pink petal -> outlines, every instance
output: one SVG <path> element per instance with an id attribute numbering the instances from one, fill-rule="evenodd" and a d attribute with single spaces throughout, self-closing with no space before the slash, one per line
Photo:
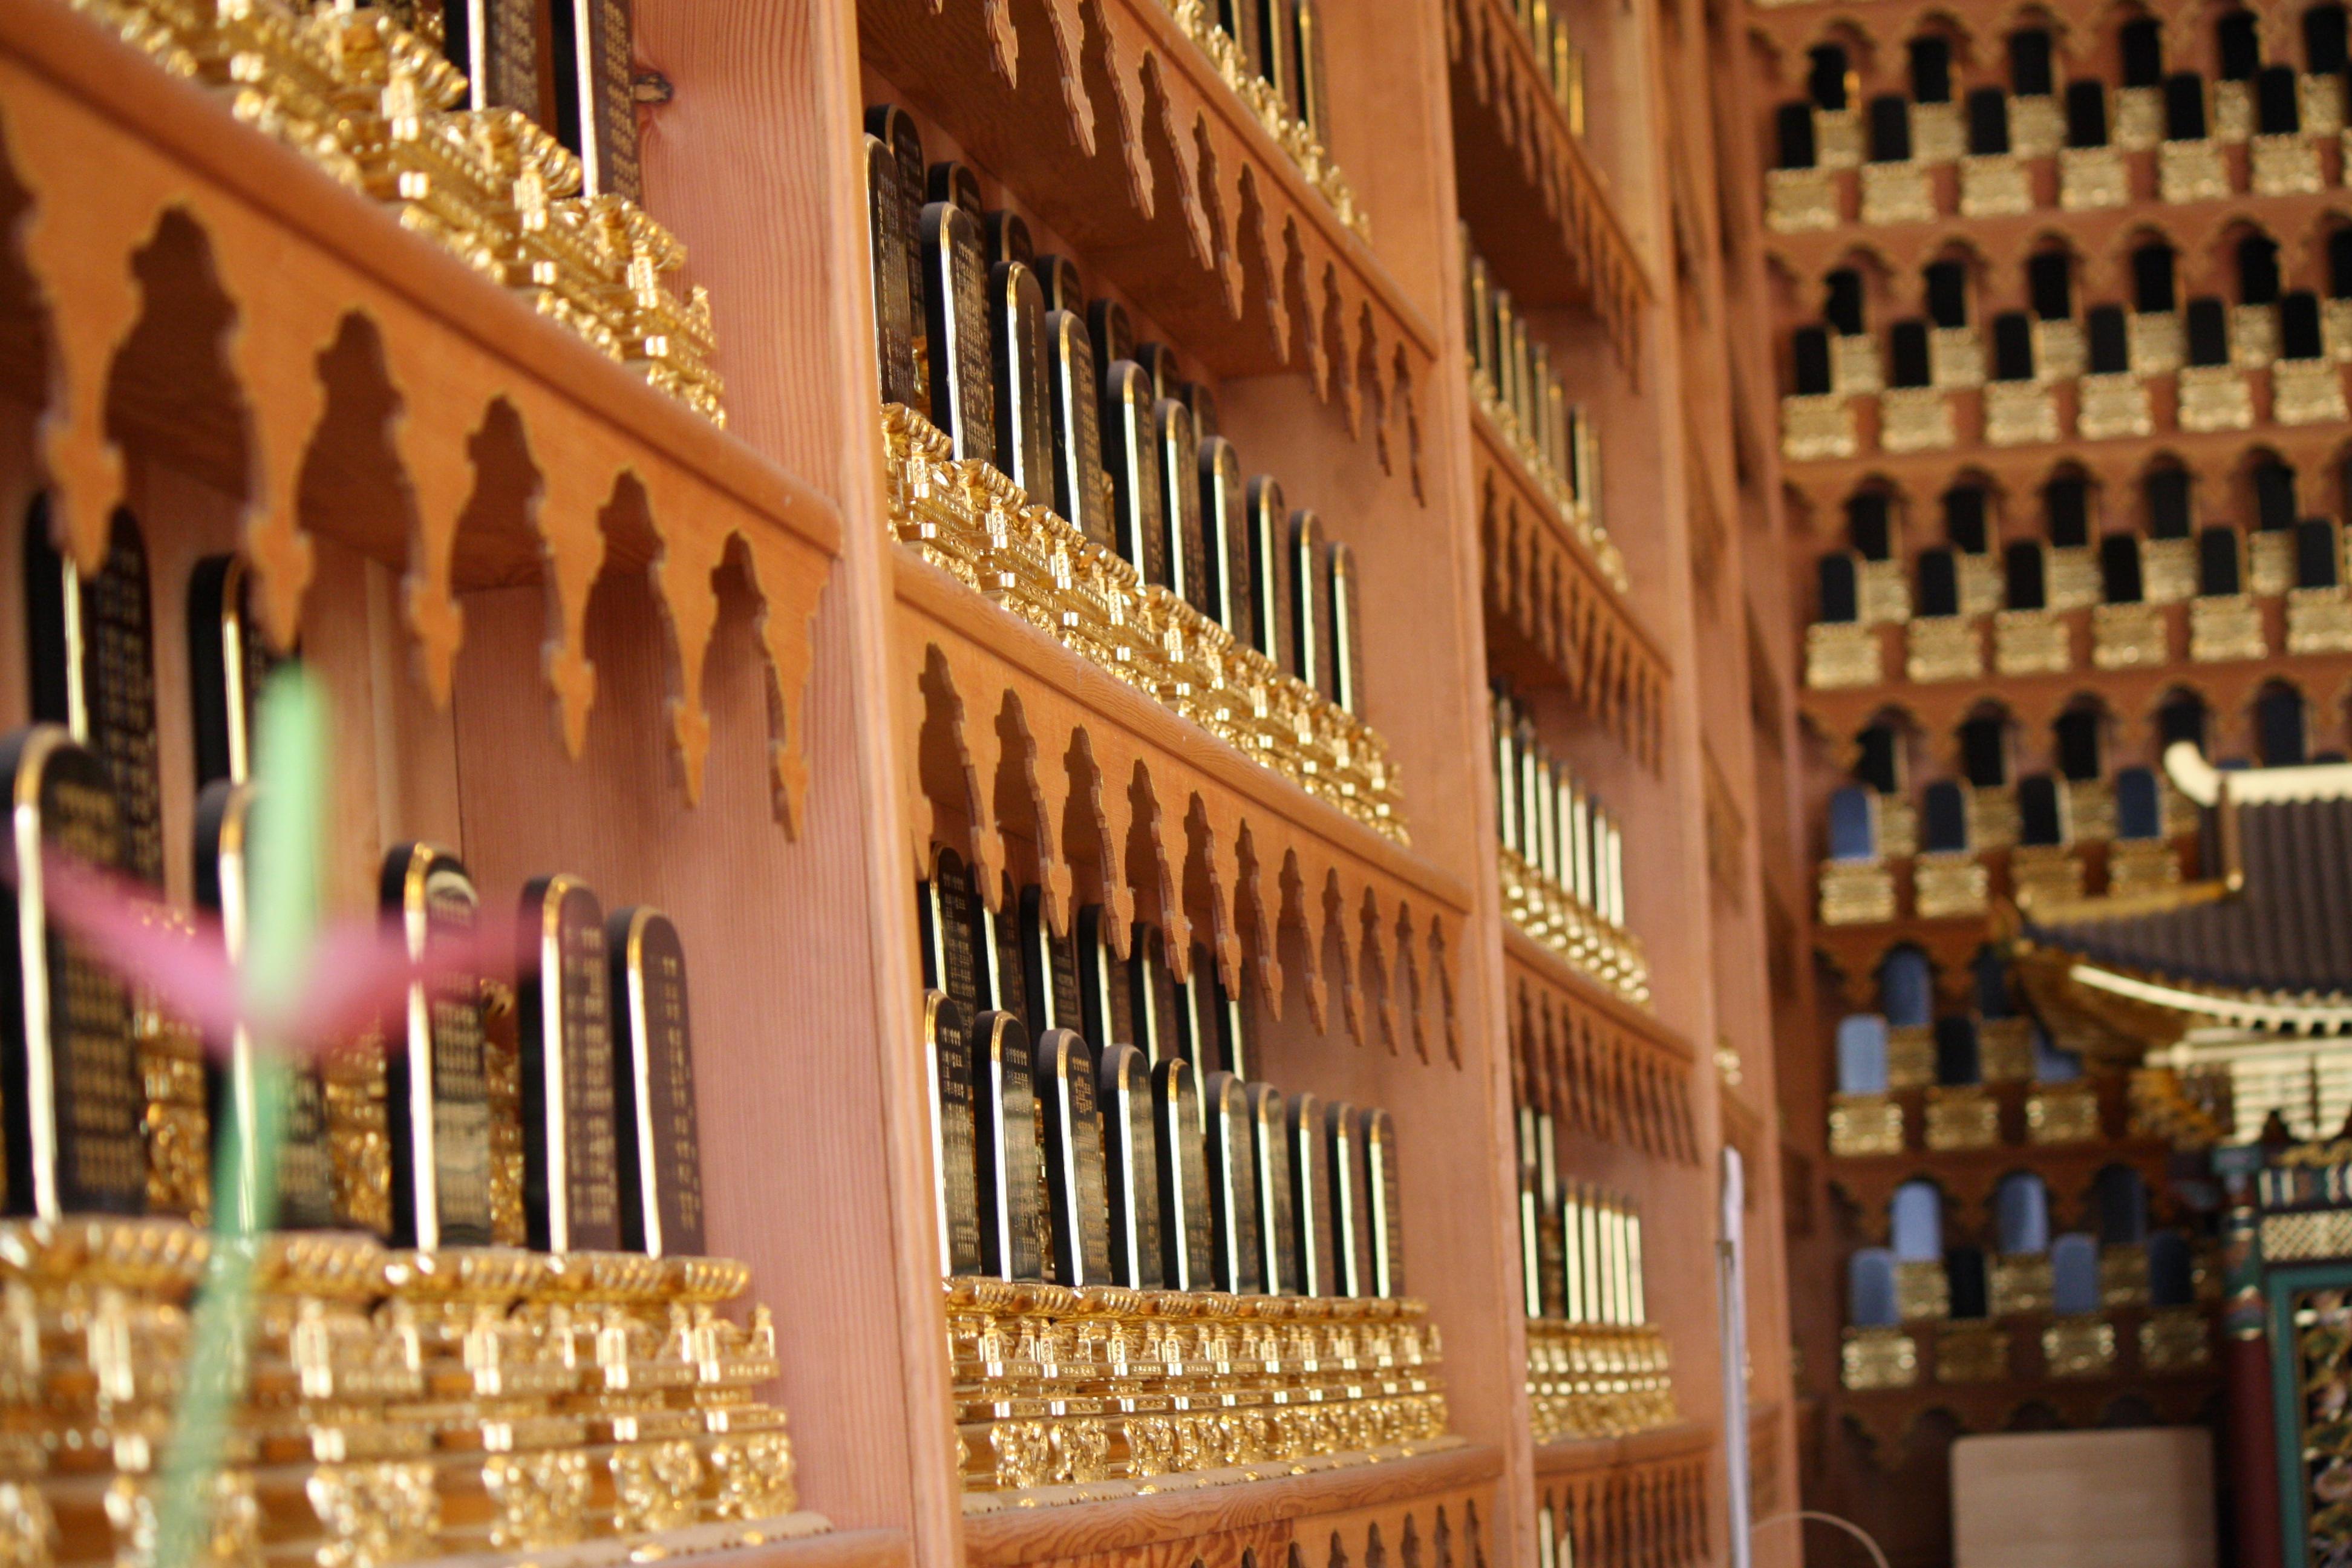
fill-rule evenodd
<path id="1" fill-rule="evenodd" d="M 218 922 L 207 916 L 165 918 L 165 909 L 152 890 L 121 875 L 92 865 L 52 846 L 42 857 L 43 896 L 50 919 L 81 944 L 89 956 L 152 994 L 164 1012 L 197 1027 L 208 1039 L 226 1039 L 241 1014 L 237 975 L 226 958 Z"/>
<path id="2" fill-rule="evenodd" d="M 518 938 L 512 922 L 486 910 L 471 931 L 436 935 L 423 961 L 412 963 L 396 925 L 343 922 L 320 932 L 308 983 L 287 1022 L 289 1029 L 310 1038 L 331 1040 L 357 1035 L 381 1024 L 404 1005 L 410 985 L 420 982 L 429 986 L 487 975 L 507 977 L 513 973 Z"/>

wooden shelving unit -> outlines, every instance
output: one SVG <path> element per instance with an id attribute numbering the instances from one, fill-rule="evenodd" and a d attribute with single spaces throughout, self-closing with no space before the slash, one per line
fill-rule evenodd
<path id="1" fill-rule="evenodd" d="M 644 208 L 680 239 L 716 319 L 726 426 L 702 419 L 233 112 L 226 93 L 169 74 L 68 0 L 29 0 L 0 16 L 0 512 L 20 520 L 44 492 L 86 563 L 119 503 L 141 518 L 152 554 L 166 842 L 190 838 L 186 578 L 198 556 L 243 552 L 270 631 L 315 673 L 335 713 L 334 907 L 368 910 L 384 847 L 424 837 L 460 852 L 491 908 L 552 869 L 672 915 L 691 959 L 709 1249 L 745 1260 L 775 1322 L 802 1506 L 835 1530 L 730 1552 L 740 1568 L 1280 1562 L 1531 1563 L 1540 1487 L 1586 1499 L 1578 1563 L 1716 1563 L 1725 1551 L 1714 1212 L 1727 1119 L 1758 1143 L 1769 1058 L 1732 993 L 1761 962 L 1755 911 L 1710 890 L 1700 731 L 1747 643 L 1694 600 L 1688 466 L 1708 425 L 1676 392 L 1711 350 L 1657 308 L 1670 196 L 1642 180 L 1673 118 L 1664 81 L 1696 61 L 1634 18 L 1584 44 L 1619 67 L 1612 165 L 1572 136 L 1497 0 L 1324 10 L 1330 107 L 1318 163 L 1272 131 L 1225 79 L 1188 3 L 635 0 Z M 1407 1280 L 1442 1337 L 1450 1435 L 1433 1443 L 1052 1507 L 966 1498 L 940 1288 L 914 884 L 940 845 L 1045 898 L 1059 930 L 1087 905 L 1159 926 L 1181 977 L 1198 946 L 1252 1017 L 1255 1077 L 1392 1113 L 1401 1147 Z M 916 116 L 931 159 L 955 157 L 1217 395 L 1223 435 L 1353 550 L 1361 582 L 1366 709 L 1402 780 L 1402 833 L 1378 832 L 1006 613 L 892 539 L 872 317 L 862 114 L 887 100 Z M 1649 1297 L 1673 1353 L 1681 1426 L 1539 1452 L 1529 1439 L 1510 1036 L 1524 996 L 1577 1032 L 1588 1082 L 1562 1159 L 1650 1215 Z M 1614 800 L 1626 834 L 1629 915 L 1659 978 L 1654 1013 L 1583 977 L 1502 921 L 1486 693 L 1497 674 L 1531 689 L 1547 734 Z M 1468 388 L 1457 215 L 1468 216 L 1591 390 L 1627 583 L 1564 529 Z M 1759 1390 L 1786 1412 L 1775 1166 L 1751 1163 L 1749 1314 Z M 0 586 L 0 729 L 26 722 L 23 593 Z M 1751 1102 L 1719 1100 L 1715 1042 L 1738 1037 Z"/>
<path id="2" fill-rule="evenodd" d="M 1204 49 L 1160 0 L 1118 0 L 1081 16 L 1076 0 L 1019 12 L 1008 5 L 945 14 L 919 0 L 858 6 L 863 69 L 945 131 L 950 142 L 930 156 L 956 151 L 1003 183 L 1010 198 L 1089 262 L 1090 286 L 1115 285 L 1136 312 L 1160 324 L 1188 358 L 1225 377 L 1299 369 L 1356 432 L 1377 432 L 1381 467 L 1418 467 L 1417 402 L 1441 353 L 1437 332 L 1384 262 L 1219 73 Z"/>
<path id="3" fill-rule="evenodd" d="M 1447 37 L 1454 74 L 1454 133 L 1458 158 L 1481 177 L 1461 182 L 1464 217 L 1474 225 L 1505 282 L 1531 305 L 1580 304 L 1597 316 L 1626 361 L 1636 354 L 1641 313 L 1658 295 L 1614 194 L 1541 73 L 1523 22 L 1507 0 L 1448 0 Z M 1592 55 L 1604 63 L 1622 59 L 1624 38 Z M 1629 126 L 1629 142 L 1641 134 Z"/>
<path id="4" fill-rule="evenodd" d="M 1746 1522 L 1727 1519 L 1712 1496 L 1725 1472 L 1715 1238 L 1726 1152 L 1737 1143 L 1745 1161 L 1751 1390 L 1768 1449 L 1793 1450 L 1786 1364 L 1761 1346 L 1785 1339 L 1773 1086 L 1759 844 L 1725 801 L 1764 793 L 1749 681 L 1772 679 L 1742 620 L 1745 584 L 1727 531 L 1771 507 L 1732 455 L 1777 447 L 1777 403 L 1738 393 L 1713 327 L 1750 281 L 1716 242 L 1717 152 L 1706 136 L 1666 129 L 1709 79 L 1708 24 L 1679 6 L 1651 15 L 1566 13 L 1580 58 L 1589 133 L 1580 135 L 1536 55 L 1530 14 L 1502 0 L 1450 0 L 1444 8 L 1454 184 L 1465 247 L 1478 258 L 1597 438 L 1597 547 L 1563 516 L 1510 432 L 1473 396 L 1465 436 L 1476 510 L 1487 675 L 1510 691 L 1543 746 L 1624 824 L 1630 929 L 1650 960 L 1649 1006 L 1632 1003 L 1507 921 L 1501 932 L 1502 998 L 1517 1101 L 1551 1120 L 1559 1179 L 1620 1195 L 1644 1215 L 1648 1304 L 1670 1351 L 1675 1425 L 1655 1431 L 1538 1444 L 1532 1453 L 1534 1534 L 1519 1533 L 1522 1556 L 1604 1565 L 1719 1562 Z M 1759 1561 L 1773 1562 L 1786 1541 L 1759 1537 Z M 1745 1068 L 1743 1089 L 1728 1091 L 1725 1060 Z"/>
<path id="5" fill-rule="evenodd" d="M 1669 678 L 1667 660 L 1586 544 L 1563 525 L 1552 503 L 1482 410 L 1472 409 L 1490 667 L 1524 685 L 1565 684 L 1572 702 L 1601 721 L 1635 757 L 1656 766 Z"/>

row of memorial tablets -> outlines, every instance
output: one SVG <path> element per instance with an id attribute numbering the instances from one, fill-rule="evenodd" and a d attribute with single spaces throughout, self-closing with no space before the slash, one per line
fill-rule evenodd
<path id="1" fill-rule="evenodd" d="M 1585 57 L 1571 38 L 1567 17 L 1568 6 L 1565 2 L 1555 7 L 1547 0 L 1516 0 L 1512 9 L 1534 53 L 1538 69 L 1569 122 L 1571 132 L 1580 137 L 1585 132 Z"/>
<path id="2" fill-rule="evenodd" d="M 1290 1095 L 1244 1077 L 1238 1006 L 1211 1012 L 1188 1005 L 1141 925 L 1128 962 L 1111 951 L 1100 920 L 1084 921 L 1076 941 L 1051 933 L 1033 888 L 1003 921 L 980 902 L 961 858 L 942 849 L 919 895 L 926 986 L 925 1043 L 944 1272 L 1065 1284 L 1328 1296 L 1396 1296 L 1403 1293 L 1396 1142 L 1389 1113 Z M 1076 1025 L 1112 1043 L 1097 1051 Z M 1199 1063 L 1222 1058 L 1229 1066 L 1201 1074 Z"/>
<path id="3" fill-rule="evenodd" d="M 1518 1194 L 1524 1306 L 1528 1317 L 1608 1327 L 1633 1327 L 1647 1323 L 1642 1216 L 1629 1200 L 1573 1181 L 1562 1182 L 1549 1158 L 1550 1126 L 1528 1127 L 1532 1118 L 1523 1110 L 1519 1117 L 1520 1164 Z M 1528 1147 L 1531 1134 L 1546 1145 L 1541 1158 Z"/>
<path id="4" fill-rule="evenodd" d="M 246 1211 L 247 1225 L 370 1231 L 394 1244 L 427 1248 L 494 1245 L 694 1256 L 704 1240 L 684 948 L 669 919 L 643 905 L 606 916 L 593 891 L 570 876 L 541 878 L 523 889 L 505 936 L 484 920 L 474 882 L 455 855 L 425 844 L 402 844 L 384 857 L 380 889 L 385 927 L 414 975 L 383 1018 L 381 1051 L 371 1041 L 292 1062 L 274 1177 L 276 1214 Z M 121 876 L 127 861 L 126 816 L 107 761 L 61 725 L 42 723 L 0 740 L 0 766 L 11 779 L 19 849 L 39 848 L 40 872 L 19 879 L 6 965 L 6 1213 L 38 1217 L 150 1212 L 152 1185 L 181 1191 L 186 1175 L 156 1170 L 172 1162 L 214 1169 L 215 1143 L 242 1162 L 224 1202 L 257 1203 L 260 1149 L 246 1126 L 262 1070 L 254 1041 L 234 1022 L 208 1043 L 171 1019 L 175 996 L 121 980 L 88 931 L 100 874 Z M 236 961 L 266 866 L 255 861 L 267 801 L 253 784 L 220 779 L 201 792 L 193 856 L 200 921 L 165 908 L 156 889 L 154 916 Z M 520 1066 L 520 1096 L 499 1096 L 488 1058 L 503 1047 Z M 59 894 L 79 912 L 70 925 L 51 912 Z M 135 901 L 149 896 L 136 878 L 122 879 Z"/>
<path id="5" fill-rule="evenodd" d="M 1625 921 L 1622 831 L 1612 813 L 1605 810 L 1566 764 L 1539 742 L 1528 710 L 1507 691 L 1497 690 L 1492 706 L 1491 732 L 1496 751 L 1498 829 L 1502 847 L 1573 900 L 1610 926 L 1622 928 Z"/>
<path id="6" fill-rule="evenodd" d="M 1234 445 L 1222 435 L 1213 390 L 1181 375 L 1171 349 L 1137 340 L 1128 310 L 1113 299 L 1086 297 L 1076 265 L 1067 257 L 1036 254 L 1026 221 L 1011 210 L 988 208 L 971 166 L 950 160 L 925 164 L 919 130 L 906 111 L 886 105 L 868 110 L 867 150 L 875 321 L 882 399 L 926 416 L 946 437 L 956 460 L 987 462 L 1091 543 L 1112 552 L 1280 668 L 1360 717 L 1363 714 L 1356 568 L 1349 545 L 1328 539 L 1315 510 L 1289 508 L 1276 479 L 1245 474 Z"/>
<path id="7" fill-rule="evenodd" d="M 1542 478 L 1559 486 L 1555 502 L 1600 526 L 1598 446 L 1583 405 L 1571 400 L 1565 381 L 1551 366 L 1549 350 L 1535 337 L 1509 291 L 1492 281 L 1486 262 L 1473 249 L 1467 224 L 1459 230 L 1465 265 L 1465 324 L 1474 374 L 1483 377 L 1496 401 L 1512 415 L 1518 444 L 1538 460 Z"/>
<path id="8" fill-rule="evenodd" d="M 1043 889 L 1002 881 L 996 911 L 981 897 L 974 868 L 951 849 L 940 847 L 919 899 L 929 982 L 974 1014 L 996 1009 L 1027 1019 L 1039 1028 L 1069 1028 L 1090 1039 L 1124 1041 L 1141 1050 L 1147 1067 L 1179 1055 L 1204 1072 L 1227 1071 L 1246 1078 L 1251 1058 L 1245 1007 L 1223 984 L 1206 944 L 1192 943 L 1188 981 L 1178 981 L 1168 961 L 1164 934 L 1149 921 L 1133 923 L 1125 958 L 1117 950 L 1114 921 L 1096 904 L 1079 909 L 1068 936 L 1055 934 L 1045 918 Z"/>
<path id="9" fill-rule="evenodd" d="M 1317 144 L 1328 147 L 1328 102 L 1320 0 L 1215 0 L 1202 8 L 1207 22 L 1234 42 L 1244 76 L 1272 90 L 1283 119 L 1303 124 Z"/>

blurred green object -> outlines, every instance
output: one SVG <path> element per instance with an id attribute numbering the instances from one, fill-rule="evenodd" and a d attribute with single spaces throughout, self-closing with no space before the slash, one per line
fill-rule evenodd
<path id="1" fill-rule="evenodd" d="M 255 1083 L 253 1124 L 228 1128 L 219 1141 L 215 1180 L 215 1245 L 194 1308 L 190 1363 L 179 1409 L 162 1465 L 156 1548 L 158 1568 L 180 1568 L 205 1557 L 229 1414 L 243 1392 L 252 1318 L 252 1279 L 258 1243 L 276 1219 L 278 1153 L 283 1140 L 289 1074 L 282 1042 L 257 1037 L 252 1041 Z M 323 700 L 299 664 L 289 662 L 273 676 L 262 698 L 256 770 L 257 791 L 268 805 L 257 816 L 254 858 L 271 871 L 249 884 L 251 903 L 239 974 L 245 1017 L 284 1018 L 300 986 L 315 942 L 322 806 L 326 795 Z M 254 1146 L 249 1160 L 240 1143 L 248 1138 Z"/>

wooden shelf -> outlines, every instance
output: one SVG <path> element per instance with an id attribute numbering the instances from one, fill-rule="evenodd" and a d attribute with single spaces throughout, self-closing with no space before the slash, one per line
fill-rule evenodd
<path id="1" fill-rule="evenodd" d="M 1980 702 L 1996 701 L 2029 733 L 2043 733 L 2076 696 L 2095 692 L 2120 721 L 2148 722 L 2166 692 L 2185 687 L 2200 692 L 2217 717 L 2236 714 L 2266 682 L 2286 677 L 2313 693 L 2333 692 L 2352 678 L 2352 654 L 2273 654 L 2265 658 L 2105 670 L 2090 663 L 2090 607 L 2060 613 L 2069 624 L 2080 658 L 2066 671 L 2019 676 L 1985 675 L 1963 680 L 1935 682 L 1894 681 L 1873 686 L 1802 691 L 1800 707 L 1805 721 L 1824 736 L 1850 739 L 1886 709 L 1900 710 L 1928 736 L 1948 736 Z M 2283 602 L 2263 600 L 2270 647 L 2284 648 Z M 1902 668 L 1903 627 L 1897 623 L 1884 629 L 1885 668 Z M 2161 607 L 2171 623 L 2185 623 L 2189 611 L 2186 602 Z M 2187 647 L 2186 625 L 2173 625 L 2173 642 Z"/>
<path id="2" fill-rule="evenodd" d="M 902 1531 L 885 1530 L 845 1531 L 823 1531 L 824 1521 L 816 1516 L 796 1515 L 793 1521 L 812 1521 L 821 1531 L 718 1550 L 677 1549 L 674 1540 L 666 1545 L 660 1538 L 608 1560 L 626 1563 L 674 1559 L 690 1561 L 701 1568 L 911 1568 L 914 1561 L 910 1541 Z M 564 1563 L 571 1555 L 570 1550 L 559 1547 L 535 1552 L 488 1552 L 416 1561 L 410 1568 L 530 1568 L 533 1563 Z"/>
<path id="3" fill-rule="evenodd" d="M 1658 1020 L 1570 968 L 1550 950 L 1507 922 L 1504 943 L 1506 1007 L 1521 1093 L 1554 1113 L 1563 1132 L 1620 1145 L 1649 1158 L 1696 1164 L 1701 1140 L 1693 1119 L 1691 1077 L 1696 1058 L 1691 1045 Z"/>
<path id="4" fill-rule="evenodd" d="M 1530 685 L 1565 684 L 1575 702 L 1609 729 L 1654 773 L 1660 766 L 1670 672 L 1666 658 L 1581 540 L 1576 537 L 1507 440 L 1474 403 L 1471 412 L 1474 481 L 1478 498 L 1490 665 Z"/>
<path id="5" fill-rule="evenodd" d="M 1495 1511 L 1494 1492 L 1504 1468 L 1502 1452 L 1493 1447 L 1464 1445 L 1444 1451 L 1270 1479 L 1050 1509 L 1012 1510 L 970 1518 L 964 1526 L 966 1562 L 973 1568 L 1017 1564 L 1076 1564 L 1122 1552 L 1120 1560 L 1183 1563 L 1214 1549 L 1213 1562 L 1238 1562 L 1245 1550 L 1261 1564 L 1288 1562 L 1294 1540 L 1320 1560 L 1330 1541 L 1341 1542 L 1350 1563 L 1381 1562 L 1383 1546 L 1407 1562 L 1448 1560 L 1433 1542 L 1443 1533 L 1453 1542 L 1452 1562 L 1467 1564 L 1484 1560 Z"/>
<path id="6" fill-rule="evenodd" d="M 1685 1421 L 1667 1426 L 1618 1436 L 1558 1439 L 1535 1446 L 1535 1467 L 1538 1478 L 1579 1475 L 1711 1452 L 1717 1437 L 1713 1424 Z"/>
<path id="7" fill-rule="evenodd" d="M 1452 73 L 1455 154 L 1462 214 L 1476 238 L 1477 248 L 1522 308 L 1570 304 L 1588 305 L 1607 329 L 1622 363 L 1633 363 L 1639 341 L 1641 310 L 1655 298 L 1652 281 L 1608 184 L 1595 169 L 1538 68 L 1529 42 L 1508 0 L 1448 0 L 1445 14 Z"/>
<path id="8" fill-rule="evenodd" d="M 705 1568 L 911 1568 L 914 1559 L 909 1539 L 901 1531 L 886 1530 L 832 1532 L 743 1547 L 692 1559 Z"/>
<path id="9" fill-rule="evenodd" d="M 1441 360 L 1440 336 L 1365 240 L 1347 226 L 1160 0 L 1105 0 L 1082 11 L 1079 0 L 940 8 L 925 0 L 859 0 L 859 37 L 866 65 L 948 129 L 971 156 L 1078 250 L 1088 267 L 1169 331 L 1188 358 L 1225 377 L 1303 370 L 1322 399 L 1339 405 L 1354 435 L 1376 432 L 1383 466 L 1419 472 L 1423 391 Z"/>
<path id="10" fill-rule="evenodd" d="M 1916 1176 L 1931 1176 L 1945 1192 L 1947 1225 L 1953 1236 L 1970 1233 L 1965 1216 L 1990 1214 L 1990 1204 L 2000 1181 L 2011 1171 L 2027 1170 L 2042 1175 L 2054 1203 L 2090 1203 L 2095 1175 L 2108 1165 L 2122 1163 L 2139 1171 L 2152 1196 L 2162 1197 L 2169 1189 L 2165 1176 L 2173 1152 L 2169 1144 L 2159 1139 L 2105 1139 L 2065 1144 L 2006 1143 L 1986 1148 L 1958 1151 L 1908 1150 L 1900 1154 L 1830 1157 L 1822 1164 L 1829 1182 L 1855 1203 L 1864 1235 L 1885 1241 L 1888 1205 L 1896 1187 Z"/>
<path id="11" fill-rule="evenodd" d="M 1653 1047 L 1686 1066 L 1696 1059 L 1696 1050 L 1686 1039 L 1649 1013 L 1569 965 L 1559 955 L 1513 924 L 1503 926 L 1504 949 L 1507 960 L 1522 969 L 1540 984 L 1577 998 L 1579 1005 L 1608 1014 L 1618 1026 L 1640 1034 Z"/>
<path id="12" fill-rule="evenodd" d="M 910 1542 L 903 1531 L 877 1530 L 840 1532 L 749 1547 L 711 1559 L 697 1559 L 708 1568 L 911 1568 L 914 1559 Z"/>
<path id="13" fill-rule="evenodd" d="M 919 875 L 934 843 L 962 839 L 991 889 L 1011 870 L 1045 889 L 1054 928 L 1065 931 L 1082 901 L 1114 910 L 1121 932 L 1140 916 L 1158 924 L 1181 978 L 1195 939 L 1208 944 L 1228 989 L 1242 994 L 1245 959 L 1270 1012 L 1281 1016 L 1286 963 L 1301 963 L 1314 1026 L 1328 1029 L 1335 985 L 1339 1016 L 1355 1040 L 1461 1065 L 1454 966 L 1471 894 L 1453 877 L 1330 806 L 992 604 L 908 549 L 892 552 L 898 603 L 895 658 L 911 852 Z M 1151 843 L 1152 876 L 1137 879 L 1129 847 L 1139 833 Z M 1326 973 L 1321 955 L 1336 949 L 1340 972 Z M 1017 790 L 1002 787 L 1006 767 L 1021 779 Z M 1017 849 L 1034 864 L 1009 864 Z"/>
<path id="14" fill-rule="evenodd" d="M 267 623 L 289 641 L 313 572 L 313 531 L 407 571 L 404 610 L 434 700 L 446 704 L 463 632 L 460 589 L 544 576 L 560 631 L 546 658 L 547 693 L 570 749 L 578 753 L 596 690 L 582 633 L 591 588 L 604 565 L 655 563 L 682 677 L 669 738 L 697 794 L 709 736 L 699 677 L 718 613 L 717 574 L 739 552 L 767 611 L 761 642 L 778 692 L 774 787 L 788 822 L 799 806 L 807 753 L 796 711 L 813 657 L 807 629 L 841 537 L 832 503 L 271 140 L 236 122 L 222 99 L 165 72 L 61 4 L 10 6 L 0 17 L 0 99 L 11 110 L 5 160 L 32 202 L 22 247 L 46 322 L 58 397 L 44 430 L 49 489 L 75 551 L 89 564 L 102 556 L 108 518 L 123 496 L 123 458 L 109 407 L 153 430 L 145 446 L 244 489 L 244 542 Z M 214 287 L 219 312 L 209 335 L 138 334 L 152 302 L 132 282 L 138 259 L 168 244 Z M 203 394 L 222 388 L 250 422 L 223 421 Z M 199 384 L 194 411 L 184 383 L 206 370 L 221 380 Z"/>
<path id="15" fill-rule="evenodd" d="M 1931 1412 L 1945 1412 L 1964 1433 L 1991 1433 L 2011 1429 L 2015 1415 L 2029 1405 L 2048 1407 L 2064 1428 L 2087 1428 L 2099 1425 L 2103 1412 L 2118 1400 L 2130 1399 L 2151 1406 L 2158 1425 L 2186 1425 L 2213 1418 L 2222 1392 L 2218 1370 L 2168 1374 L 2141 1372 L 2129 1378 L 2040 1379 L 1959 1384 L 1927 1384 L 1908 1389 L 1839 1391 L 1825 1402 L 1826 1413 L 1853 1426 L 1881 1450 L 1882 1462 L 1891 1467 L 1921 1418 Z"/>
<path id="16" fill-rule="evenodd" d="M 2209 255 L 2185 254 L 2181 259 L 2181 292 L 2221 279 L 2220 268 L 2234 268 L 2234 253 L 2223 254 L 2221 235 L 2252 206 L 2263 229 L 2282 242 L 2281 269 L 2326 292 L 2325 258 L 2299 258 L 2292 247 L 2292 237 L 2307 233 L 2341 205 L 2341 188 L 2307 194 L 2263 195 L 2242 192 L 2221 198 L 2177 204 L 2136 201 L 2122 206 L 2075 210 L 2052 205 L 2025 213 L 1972 218 L 1947 213 L 1927 222 L 1884 226 L 1847 223 L 1832 229 L 1789 233 L 1762 230 L 1759 237 L 1771 266 L 1795 279 L 1816 284 L 1829 271 L 1865 256 L 1905 282 L 1897 293 L 1916 299 L 1923 268 L 1957 243 L 1965 243 L 1992 296 L 2023 309 L 2027 297 L 2025 261 L 2054 236 L 2084 262 L 2086 275 L 2077 286 L 2087 292 L 2095 279 L 2110 286 L 2119 303 L 2128 293 L 2127 268 L 2122 266 L 2131 241 L 2151 229 L 2213 248 Z M 2155 151 L 2124 153 L 2126 163 L 2154 163 Z M 2008 303 L 1979 311 L 1986 319 Z M 2029 167 L 2053 161 L 2032 159 Z M 2078 300 L 2077 317 L 2088 305 Z"/>
<path id="17" fill-rule="evenodd" d="M 1709 1488 L 1718 1471 L 1717 1429 L 1709 1423 L 1684 1422 L 1671 1426 L 1617 1437 L 1559 1440 L 1536 1446 L 1534 1466 L 1538 1505 L 1552 1510 L 1555 1531 L 1571 1543 L 1573 1561 L 1606 1568 L 1633 1568 L 1654 1563 L 1682 1564 L 1711 1561 Z"/>

